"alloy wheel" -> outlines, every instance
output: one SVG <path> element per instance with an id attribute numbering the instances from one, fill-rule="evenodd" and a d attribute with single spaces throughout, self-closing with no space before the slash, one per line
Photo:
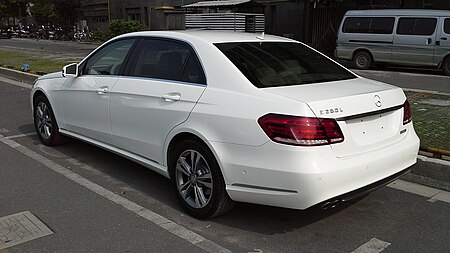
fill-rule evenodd
<path id="1" fill-rule="evenodd" d="M 205 207 L 210 202 L 213 191 L 213 182 L 210 168 L 204 157 L 198 152 L 194 150 L 186 150 L 178 157 L 176 164 L 176 173 L 175 171 L 177 189 L 184 200 L 190 207 L 198 209 Z"/>
<path id="2" fill-rule="evenodd" d="M 52 130 L 52 119 L 50 111 L 48 107 L 44 102 L 40 102 L 36 107 L 36 115 L 35 119 L 37 128 L 40 135 L 40 136 L 46 140 L 48 140 L 51 138 Z"/>

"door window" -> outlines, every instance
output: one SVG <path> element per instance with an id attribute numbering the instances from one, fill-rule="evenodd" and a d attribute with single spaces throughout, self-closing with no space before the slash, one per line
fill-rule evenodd
<path id="1" fill-rule="evenodd" d="M 444 33 L 445 33 L 450 35 L 450 18 L 446 18 L 444 22 Z"/>
<path id="2" fill-rule="evenodd" d="M 88 59 L 85 66 L 83 70 L 83 75 L 116 75 L 120 74 L 120 70 L 126 57 L 135 41 L 135 39 L 124 39 L 109 44 L 97 52 Z"/>
<path id="3" fill-rule="evenodd" d="M 436 18 L 400 18 L 399 21 L 397 30 L 397 34 L 404 35 L 418 35 L 429 36 L 433 34 L 434 34 L 436 28 L 437 20 Z"/>
<path id="4" fill-rule="evenodd" d="M 161 79 L 187 82 L 205 84 L 205 76 L 198 59 L 196 55 L 190 47 L 186 44 L 168 40 L 148 39 L 143 42 L 140 48 L 140 51 L 130 72 L 131 77 L 132 76 Z"/>

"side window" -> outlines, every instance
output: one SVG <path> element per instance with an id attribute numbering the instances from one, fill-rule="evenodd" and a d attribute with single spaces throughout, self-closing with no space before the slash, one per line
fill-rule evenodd
<path id="1" fill-rule="evenodd" d="M 450 18 L 446 18 L 444 22 L 444 33 L 445 33 L 450 35 Z"/>
<path id="2" fill-rule="evenodd" d="M 346 33 L 368 33 L 370 24 L 371 18 L 367 17 L 347 17 L 344 22 L 343 28 L 343 32 Z"/>
<path id="3" fill-rule="evenodd" d="M 131 48 L 135 41 L 135 39 L 126 39 L 124 40 L 117 41 L 109 44 L 97 52 L 88 59 L 85 66 L 83 70 L 84 75 L 118 75 L 121 68 L 124 60 Z"/>
<path id="4" fill-rule="evenodd" d="M 205 83 L 205 79 L 203 71 L 196 56 L 190 47 L 182 43 L 167 40 L 147 39 L 142 44 L 134 66 L 130 72 L 130 76 L 144 77 L 180 81 L 195 83 Z"/>
<path id="5" fill-rule="evenodd" d="M 395 18 L 391 17 L 349 17 L 344 20 L 343 31 L 345 33 L 360 33 L 381 34 L 392 34 Z"/>
<path id="6" fill-rule="evenodd" d="M 395 20 L 395 18 L 391 17 L 374 17 L 371 22 L 370 29 L 370 33 L 375 34 L 392 34 Z"/>
<path id="7" fill-rule="evenodd" d="M 437 18 L 400 18 L 398 23 L 397 34 L 404 35 L 419 35 L 428 36 L 434 34 L 437 22 Z"/>

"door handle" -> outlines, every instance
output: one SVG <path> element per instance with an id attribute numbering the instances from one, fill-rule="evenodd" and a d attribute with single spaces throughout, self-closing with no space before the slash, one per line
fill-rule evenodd
<path id="1" fill-rule="evenodd" d="M 446 37 L 442 37 L 441 40 L 447 40 L 447 38 Z"/>
<path id="2" fill-rule="evenodd" d="M 429 45 L 431 45 L 432 41 L 432 39 L 431 38 L 427 38 L 426 44 Z"/>
<path id="3" fill-rule="evenodd" d="M 109 90 L 107 86 L 103 86 L 105 87 L 101 87 L 97 89 L 96 90 L 97 94 L 102 95 L 106 94 L 106 92 L 107 94 Z"/>
<path id="4" fill-rule="evenodd" d="M 168 93 L 162 96 L 162 98 L 164 101 L 173 102 L 180 100 L 181 96 L 181 94 L 177 92 L 173 92 L 175 93 Z"/>

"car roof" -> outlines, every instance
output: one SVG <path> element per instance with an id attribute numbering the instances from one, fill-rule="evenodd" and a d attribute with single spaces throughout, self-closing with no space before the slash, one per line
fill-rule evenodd
<path id="1" fill-rule="evenodd" d="M 258 33 L 240 32 L 229 31 L 211 30 L 179 30 L 175 31 L 146 31 L 124 34 L 119 37 L 127 37 L 140 36 L 173 38 L 185 40 L 189 41 L 194 38 L 205 42 L 213 44 L 217 43 L 234 42 L 261 42 L 265 41 L 276 42 L 297 42 L 294 40 L 277 36 Z"/>
<path id="2" fill-rule="evenodd" d="M 351 10 L 349 11 L 344 15 L 349 16 L 365 16 L 369 15 L 384 16 L 445 16 L 450 17 L 450 11 L 442 10 L 435 10 L 415 9 L 380 9 L 376 10 Z"/>

